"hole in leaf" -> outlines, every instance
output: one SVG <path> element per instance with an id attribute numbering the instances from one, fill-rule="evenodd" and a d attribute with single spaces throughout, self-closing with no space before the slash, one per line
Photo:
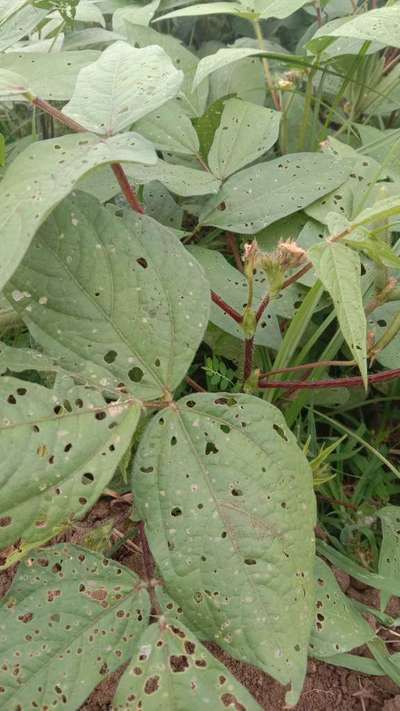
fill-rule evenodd
<path id="1" fill-rule="evenodd" d="M 128 376 L 131 381 L 137 383 L 141 382 L 144 376 L 144 372 L 139 368 L 138 367 L 134 367 L 128 372 Z"/>

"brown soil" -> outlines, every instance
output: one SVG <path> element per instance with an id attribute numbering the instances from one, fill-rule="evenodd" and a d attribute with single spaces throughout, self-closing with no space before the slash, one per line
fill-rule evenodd
<path id="1" fill-rule="evenodd" d="M 296 711 L 400 711 L 400 698 L 399 689 L 388 677 L 370 677 L 322 663 L 310 660 L 304 689 L 300 701 L 296 707 Z M 210 649 L 250 691 L 264 711 L 281 711 L 286 708 L 284 702 L 285 690 L 265 673 L 249 665 L 238 662 L 219 650 L 215 645 L 207 645 Z M 78 544 L 83 543 L 85 536 L 98 525 L 103 525 L 111 519 L 115 528 L 123 534 L 131 524 L 128 520 L 130 509 L 129 502 L 117 501 L 110 501 L 102 499 L 72 533 L 68 534 L 68 540 Z M 99 684 L 84 704 L 80 707 L 80 711 L 110 711 L 112 699 L 123 668 Z M 339 584 L 350 595 L 371 606 L 378 604 L 376 591 L 359 585 L 345 574 L 335 571 Z M 134 550 L 125 547 L 120 549 L 119 560 L 140 574 L 140 559 Z M 12 581 L 14 574 L 14 570 L 7 570 L 0 574 L 0 598 L 6 593 Z M 395 615 L 400 615 L 400 600 L 396 598 L 392 600 L 389 612 Z M 400 651 L 400 644 L 391 645 L 393 651 Z M 58 540 L 66 540 L 66 535 Z"/>

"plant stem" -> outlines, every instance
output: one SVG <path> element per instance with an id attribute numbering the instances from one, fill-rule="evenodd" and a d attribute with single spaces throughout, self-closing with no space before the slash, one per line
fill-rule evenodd
<path id="1" fill-rule="evenodd" d="M 286 279 L 281 288 L 283 290 L 291 285 L 297 281 L 309 271 L 312 267 L 312 263 L 308 262 L 304 267 L 293 275 Z M 257 311 L 256 318 L 258 323 L 261 319 L 265 311 L 271 300 L 269 295 L 267 294 L 262 301 Z"/>
<path id="2" fill-rule="evenodd" d="M 225 302 L 217 293 L 211 290 L 211 297 L 213 302 L 226 313 L 235 321 L 239 324 L 242 322 L 242 318 L 241 314 L 232 307 Z"/>
<path id="3" fill-rule="evenodd" d="M 144 209 L 131 186 L 125 173 L 122 167 L 119 163 L 113 163 L 111 167 L 125 197 L 128 203 L 134 210 L 140 214 L 144 214 Z M 85 128 L 75 121 L 61 112 L 46 101 L 34 96 L 31 100 L 32 105 L 40 109 L 57 120 L 64 125 L 76 132 L 86 132 Z"/>
<path id="4" fill-rule="evenodd" d="M 138 533 L 142 554 L 142 558 L 144 570 L 144 577 L 152 608 L 152 612 L 156 615 L 161 615 L 161 609 L 155 593 L 155 583 L 157 582 L 155 578 L 155 565 L 153 557 L 150 550 L 145 532 L 144 522 L 140 521 L 138 525 Z"/>
<path id="5" fill-rule="evenodd" d="M 319 361 L 311 363 L 303 364 L 295 366 L 282 368 L 269 371 L 265 373 L 261 373 L 260 376 L 262 378 L 267 378 L 273 375 L 283 374 L 287 373 L 300 371 L 305 370 L 311 370 L 318 367 L 332 367 L 336 366 L 345 367 L 353 367 L 356 365 L 355 361 L 327 360 L 323 361 Z"/>
<path id="6" fill-rule="evenodd" d="M 321 4 L 320 0 L 316 0 L 314 4 L 315 6 L 317 17 L 317 24 L 319 28 L 322 27 L 323 22 L 321 10 Z"/>
<path id="7" fill-rule="evenodd" d="M 244 364 L 244 382 L 251 376 L 253 367 L 254 340 L 254 336 L 253 338 L 245 340 Z"/>
<path id="8" fill-rule="evenodd" d="M 234 258 L 236 266 L 239 271 L 243 273 L 243 264 L 238 247 L 235 237 L 232 232 L 227 232 L 225 236 L 227 244 Z"/>
<path id="9" fill-rule="evenodd" d="M 293 391 L 308 389 L 325 389 L 353 387 L 361 387 L 364 381 L 361 376 L 315 381 L 270 381 L 266 379 L 261 379 L 257 386 L 262 389 L 278 388 L 285 389 L 290 389 Z M 400 378 L 400 369 L 394 369 L 371 375 L 368 378 L 369 384 L 385 382 Z"/>
<path id="10" fill-rule="evenodd" d="M 186 375 L 185 379 L 186 383 L 194 390 L 198 392 L 203 393 L 207 392 L 203 387 L 196 383 L 193 379 Z"/>
<path id="11" fill-rule="evenodd" d="M 266 82 L 271 93 L 272 99 L 276 110 L 279 111 L 281 110 L 281 103 L 279 95 L 275 88 L 269 65 L 268 59 L 266 57 L 262 57 L 262 61 Z M 265 41 L 262 32 L 261 26 L 258 19 L 252 21 L 253 26 L 260 50 L 266 51 Z"/>

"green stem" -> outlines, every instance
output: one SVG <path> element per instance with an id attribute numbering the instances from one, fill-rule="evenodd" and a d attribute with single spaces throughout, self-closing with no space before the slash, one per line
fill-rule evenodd
<path id="1" fill-rule="evenodd" d="M 262 61 L 265 78 L 273 100 L 274 105 L 277 111 L 281 111 L 281 103 L 279 95 L 275 88 L 268 60 L 266 57 L 262 57 Z M 260 21 L 257 19 L 252 21 L 253 28 L 257 39 L 260 50 L 265 51 L 266 47 L 264 38 L 261 27 Z"/>

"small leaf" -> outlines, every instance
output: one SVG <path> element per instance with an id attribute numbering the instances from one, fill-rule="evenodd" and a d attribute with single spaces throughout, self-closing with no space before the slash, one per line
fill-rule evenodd
<path id="1" fill-rule="evenodd" d="M 6 148 L 4 135 L 0 132 L 0 167 L 4 167 L 6 160 Z"/>
<path id="2" fill-rule="evenodd" d="M 217 14 L 228 14 L 237 15 L 241 12 L 242 8 L 241 4 L 238 2 L 231 2 L 217 1 L 219 2 L 196 4 L 190 5 L 171 12 L 156 18 L 155 22 L 167 19 L 177 18 L 179 17 L 212 15 Z"/>
<path id="3" fill-rule="evenodd" d="M 88 134 L 67 135 L 54 139 L 31 144 L 13 161 L 2 182 L 2 189 L 0 197 L 0 290 L 10 278 L 23 257 L 36 231 L 58 203 L 71 192 L 78 180 L 98 166 L 120 161 L 137 161 L 154 164 L 157 160 L 154 149 L 147 141 L 137 134 L 127 133 L 108 139 L 104 139 Z"/>
<path id="4" fill-rule="evenodd" d="M 275 111 L 236 99 L 231 99 L 225 103 L 220 123 L 216 131 L 208 157 L 209 168 L 216 176 L 222 180 L 257 159 L 273 146 L 279 135 L 280 114 Z"/>
<path id="5" fill-rule="evenodd" d="M 309 250 L 309 255 L 317 275 L 332 298 L 340 328 L 347 343 L 359 368 L 366 387 L 367 383 L 367 326 L 362 297 L 361 278 L 361 264 L 359 254 L 338 242 L 331 242 L 327 241 L 313 246 Z"/>
<path id="6" fill-rule="evenodd" d="M 400 549 L 400 506 L 388 505 L 378 511 L 377 513 L 381 521 L 382 529 L 382 541 L 379 558 L 378 573 L 384 577 L 388 575 L 395 577 L 399 576 L 400 568 L 400 557 L 399 553 Z M 384 611 L 392 596 L 387 592 L 381 590 L 381 609 Z"/>
<path id="7" fill-rule="evenodd" d="M 233 655 L 260 667 L 284 684 L 293 683 L 287 702 L 295 703 L 301 690 L 306 666 L 306 656 L 314 603 L 313 577 L 315 508 L 311 469 L 278 410 L 260 399 L 248 395 L 207 394 L 188 396 L 153 418 L 144 435 L 135 458 L 132 478 L 137 514 L 145 523 L 150 546 L 165 583 L 165 590 L 183 609 L 186 622 L 200 638 L 213 640 Z"/>
<path id="8" fill-rule="evenodd" d="M 48 540 L 80 517 L 93 506 L 110 480 L 119 461 L 127 448 L 140 416 L 140 405 L 132 399 L 108 404 L 100 394 L 83 387 L 73 385 L 64 379 L 53 389 L 4 375 L 0 380 L 2 415 L 0 426 L 1 450 L 9 454 L 0 460 L 0 548 L 13 544 L 19 539 L 21 543 L 38 544 Z"/>
<path id="9" fill-rule="evenodd" d="M 241 171 L 228 179 L 224 184 L 218 194 L 206 204 L 200 216 L 202 224 L 211 225 L 246 234 L 253 234 L 283 217 L 295 213 L 313 202 L 319 197 L 330 192 L 341 184 L 347 177 L 351 169 L 348 163 L 322 154 L 300 153 L 257 164 Z"/>
<path id="10" fill-rule="evenodd" d="M 158 46 L 136 49 L 124 42 L 116 42 L 104 51 L 98 60 L 80 71 L 72 98 L 62 111 L 90 131 L 109 136 L 128 128 L 131 124 L 176 96 L 182 83 L 183 73 L 175 68 L 164 51 Z"/>
<path id="11" fill-rule="evenodd" d="M 135 5 L 132 7 L 121 7 L 116 10 L 112 16 L 113 30 L 118 33 L 125 34 L 126 32 L 126 22 L 136 25 L 149 25 L 160 4 L 160 0 L 153 0 L 143 6 L 139 5 Z"/>
<path id="12" fill-rule="evenodd" d="M 61 544 L 36 553 L 27 561 L 20 564 L 14 583 L 3 603 L 2 621 L 0 681 L 3 708 L 16 709 L 41 708 L 78 709 L 95 686 L 106 677 L 130 660 L 133 645 L 145 629 L 150 611 L 147 593 L 140 585 L 140 581 L 134 573 L 115 562 L 78 546 Z"/>
<path id="13" fill-rule="evenodd" d="M 195 354 L 207 325 L 210 299 L 208 285 L 200 269 L 172 232 L 148 217 L 138 218 L 126 214 L 124 221 L 114 216 L 88 195 L 81 194 L 62 203 L 52 214 L 37 236 L 20 267 L 7 286 L 7 297 L 28 324 L 35 339 L 45 350 L 86 381 L 119 394 L 127 391 L 145 399 L 161 397 L 167 389 L 173 391 L 183 378 Z"/>
<path id="14" fill-rule="evenodd" d="M 256 701 L 245 688 L 201 643 L 181 621 L 169 620 L 168 615 L 162 617 L 162 622 L 157 622 L 149 626 L 135 644 L 132 661 L 122 677 L 113 701 L 113 711 L 133 711 L 138 708 L 149 711 L 179 711 L 190 707 L 190 711 L 203 711 L 207 706 L 213 711 L 223 710 L 230 707 L 239 711 L 255 711 L 260 708 Z"/>
<path id="15" fill-rule="evenodd" d="M 329 657 L 338 653 L 347 652 L 364 644 L 375 637 L 374 631 L 355 607 L 352 602 L 341 590 L 335 578 L 328 565 L 319 558 L 316 558 L 315 574 L 316 578 L 316 598 L 315 623 L 310 642 L 310 651 L 311 655 L 321 658 Z"/>

